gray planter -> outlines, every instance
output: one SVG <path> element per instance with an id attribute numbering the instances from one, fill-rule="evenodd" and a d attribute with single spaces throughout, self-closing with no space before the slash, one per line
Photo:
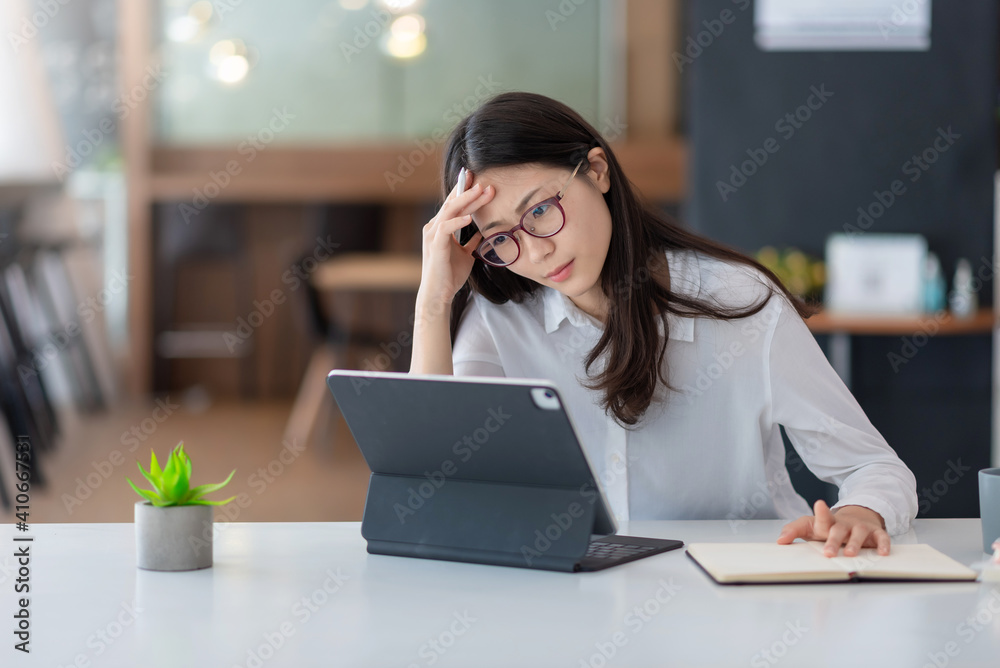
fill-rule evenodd
<path id="1" fill-rule="evenodd" d="M 212 535 L 213 507 L 206 505 L 156 507 L 147 501 L 140 501 L 135 503 L 135 531 L 137 555 L 137 566 L 142 569 L 161 571 L 180 571 L 201 569 L 211 567 L 213 562 L 213 546 Z"/>

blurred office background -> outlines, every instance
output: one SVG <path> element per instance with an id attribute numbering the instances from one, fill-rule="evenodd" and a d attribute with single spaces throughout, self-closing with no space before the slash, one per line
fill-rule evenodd
<path id="1" fill-rule="evenodd" d="M 420 230 L 440 204 L 440 152 L 450 128 L 489 96 L 507 90 L 537 91 L 568 103 L 613 141 L 628 175 L 651 203 L 700 231 L 760 257 L 801 295 L 839 300 L 810 323 L 818 339 L 875 424 L 917 475 L 922 517 L 977 515 L 976 469 L 998 464 L 994 301 L 998 19 L 995 1 L 897 3 L 752 0 L 291 0 L 279 4 L 253 0 L 6 0 L 0 12 L 0 212 L 0 366 L 4 424 L 0 438 L 0 519 L 13 520 L 15 442 L 27 434 L 36 451 L 29 505 L 33 522 L 131 521 L 135 495 L 126 483 L 153 449 L 162 457 L 182 439 L 195 462 L 194 483 L 216 482 L 237 469 L 227 495 L 244 494 L 247 503 L 218 510 L 217 517 L 245 521 L 360 520 L 368 471 L 322 382 L 332 367 L 407 370 L 409 321 L 419 274 Z M 834 492 L 811 477 L 790 447 L 788 463 L 797 487 L 811 500 Z M 971 265 L 973 297 L 952 303 L 961 313 L 945 313 L 962 259 Z M 844 237 L 878 255 L 883 274 L 845 250 Z M 946 285 L 936 297 L 926 270 L 935 262 Z"/>

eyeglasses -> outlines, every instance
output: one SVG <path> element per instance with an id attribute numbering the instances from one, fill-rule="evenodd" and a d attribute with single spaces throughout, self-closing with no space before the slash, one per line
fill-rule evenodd
<path id="1" fill-rule="evenodd" d="M 488 264 L 498 267 L 508 266 L 518 259 L 521 247 L 513 233 L 519 229 L 536 238 L 544 238 L 554 236 L 565 226 L 565 212 L 560 203 L 567 189 L 584 163 L 580 161 L 564 186 L 555 196 L 533 205 L 522 215 L 518 225 L 507 231 L 494 234 L 486 238 L 477 248 L 474 255 Z"/>

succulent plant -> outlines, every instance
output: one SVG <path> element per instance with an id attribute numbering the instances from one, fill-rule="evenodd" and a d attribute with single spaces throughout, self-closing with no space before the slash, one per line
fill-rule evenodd
<path id="1" fill-rule="evenodd" d="M 819 299 L 826 281 L 825 266 L 821 260 L 812 257 L 795 248 L 787 248 L 780 250 L 770 246 L 766 246 L 758 251 L 756 259 L 775 274 L 786 288 L 795 295 L 809 299 Z"/>
<path id="2" fill-rule="evenodd" d="M 222 505 L 231 501 L 236 497 L 221 501 L 211 501 L 201 498 L 206 494 L 219 490 L 229 482 L 235 473 L 235 468 L 223 483 L 209 484 L 191 488 L 189 484 L 192 470 L 192 464 L 189 456 L 183 451 L 183 440 L 173 450 L 170 454 L 165 467 L 161 468 L 154 453 L 151 449 L 151 459 L 148 472 L 142 468 L 141 463 L 137 462 L 139 469 L 152 486 L 153 490 L 140 489 L 127 477 L 130 487 L 156 507 L 192 505 Z"/>

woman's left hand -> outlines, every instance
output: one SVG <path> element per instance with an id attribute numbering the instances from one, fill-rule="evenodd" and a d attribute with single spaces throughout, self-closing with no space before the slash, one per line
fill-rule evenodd
<path id="1" fill-rule="evenodd" d="M 890 550 L 890 537 L 886 531 L 883 518 L 873 510 L 860 506 L 843 506 L 832 512 L 823 500 L 817 500 L 814 506 L 814 515 L 801 517 L 785 525 L 777 540 L 778 544 L 790 544 L 798 537 L 806 540 L 825 541 L 824 555 L 828 557 L 836 556 L 842 545 L 847 544 L 844 548 L 844 556 L 856 556 L 862 547 L 875 547 L 880 555 L 888 555 Z"/>

